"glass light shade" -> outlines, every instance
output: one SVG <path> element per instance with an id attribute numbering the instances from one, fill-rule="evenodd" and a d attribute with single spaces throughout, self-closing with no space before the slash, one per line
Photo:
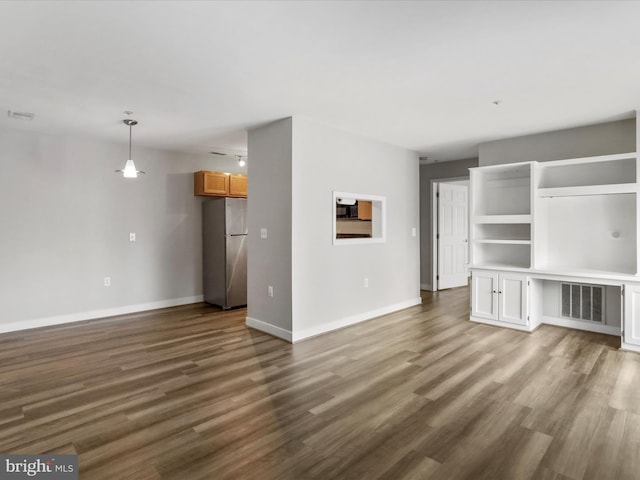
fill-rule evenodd
<path id="1" fill-rule="evenodd" d="M 238 161 L 238 163 L 240 167 L 244 167 L 246 164 L 246 162 L 241 156 Z"/>
<path id="2" fill-rule="evenodd" d="M 123 177 L 126 178 L 137 178 L 138 174 L 134 163 L 133 160 L 129 159 L 126 163 L 123 172 Z"/>

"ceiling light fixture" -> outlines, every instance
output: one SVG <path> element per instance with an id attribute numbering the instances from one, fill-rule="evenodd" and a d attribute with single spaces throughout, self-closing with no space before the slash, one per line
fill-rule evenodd
<path id="1" fill-rule="evenodd" d="M 244 167 L 246 164 L 246 162 L 245 157 L 244 157 L 240 155 L 236 155 L 236 156 L 238 159 L 238 164 L 240 167 Z"/>
<path id="2" fill-rule="evenodd" d="M 123 170 L 116 170 L 117 173 L 122 173 L 124 178 L 137 178 L 138 174 L 143 174 L 146 172 L 137 170 L 133 161 L 131 153 L 132 147 L 132 127 L 138 124 L 137 120 L 129 119 L 124 119 L 123 123 L 129 127 L 129 156 L 127 161 Z M 131 112 L 124 112 L 128 114 Z"/>

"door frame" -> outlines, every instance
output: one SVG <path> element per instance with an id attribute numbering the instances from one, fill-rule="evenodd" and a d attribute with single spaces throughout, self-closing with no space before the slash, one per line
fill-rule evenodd
<path id="1" fill-rule="evenodd" d="M 431 210 L 430 214 L 431 218 L 431 262 L 432 268 L 431 291 L 438 291 L 438 283 L 437 279 L 438 269 L 438 241 L 437 237 L 438 231 L 438 215 L 439 203 L 437 195 L 438 190 L 437 186 L 441 183 L 454 183 L 471 180 L 468 174 L 467 176 L 461 176 L 446 178 L 433 179 L 430 181 L 431 203 Z M 468 216 L 470 220 L 471 213 L 468 209 Z M 467 248 L 471 248 L 469 242 Z"/>

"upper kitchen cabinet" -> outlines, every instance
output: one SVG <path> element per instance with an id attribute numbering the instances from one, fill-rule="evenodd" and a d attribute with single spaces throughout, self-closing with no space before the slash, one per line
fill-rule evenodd
<path id="1" fill-rule="evenodd" d="M 204 171 L 199 171 L 194 173 L 194 195 L 199 196 L 226 196 L 247 198 L 247 176 L 239 174 L 232 174 L 224 172 Z"/>
<path id="2" fill-rule="evenodd" d="M 230 174 L 229 177 L 229 190 L 228 195 L 232 197 L 238 197 L 247 198 L 247 176 L 240 174 Z"/>

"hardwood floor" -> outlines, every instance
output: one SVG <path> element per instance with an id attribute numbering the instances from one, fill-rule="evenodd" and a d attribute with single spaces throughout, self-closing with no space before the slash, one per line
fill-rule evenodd
<path id="1" fill-rule="evenodd" d="M 79 453 L 81 479 L 189 479 L 640 479 L 640 355 L 619 351 L 619 338 L 548 326 L 531 334 L 468 322 L 468 290 L 464 288 L 434 293 L 424 292 L 422 305 L 293 345 L 244 327 L 245 309 L 225 312 L 200 304 L 108 319 L 0 335 L 0 453 Z"/>

